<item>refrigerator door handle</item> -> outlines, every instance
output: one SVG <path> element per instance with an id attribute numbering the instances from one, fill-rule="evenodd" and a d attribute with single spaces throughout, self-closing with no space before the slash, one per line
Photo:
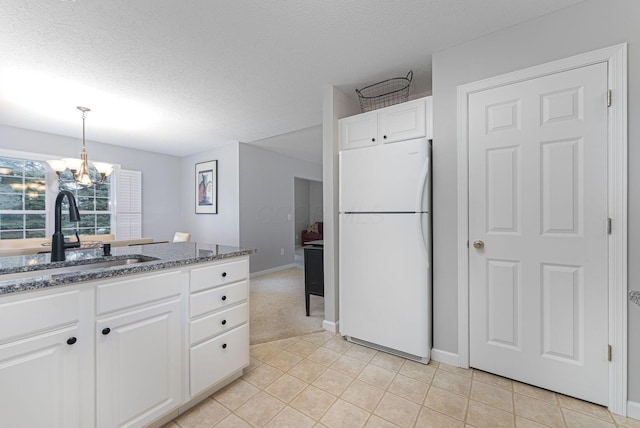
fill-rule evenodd
<path id="1" fill-rule="evenodd" d="M 429 214 L 416 214 L 418 234 L 419 234 L 420 246 L 424 254 L 425 260 L 427 260 L 427 264 L 429 264 L 429 250 L 427 242 L 427 238 L 425 235 L 425 225 L 424 216 Z"/>
<path id="2" fill-rule="evenodd" d="M 430 163 L 430 159 L 431 158 L 427 157 L 421 170 L 420 175 L 420 185 L 418 186 L 417 203 L 416 212 L 424 212 L 423 206 L 424 200 L 425 187 L 427 184 L 427 179 L 429 175 Z M 429 209 L 426 210 L 428 213 Z"/>

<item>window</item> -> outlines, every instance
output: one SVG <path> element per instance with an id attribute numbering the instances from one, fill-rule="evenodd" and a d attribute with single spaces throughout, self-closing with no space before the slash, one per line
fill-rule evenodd
<path id="1" fill-rule="evenodd" d="M 46 167 L 45 162 L 6 158 L 0 158 L 0 239 L 43 238 L 47 236 L 46 225 Z"/>
<path id="2" fill-rule="evenodd" d="M 45 161 L 0 157 L 0 239 L 43 238 L 53 235 L 53 206 L 58 189 L 71 191 L 75 196 L 81 216 L 80 223 L 69 222 L 67 200 L 64 199 L 62 220 L 63 234 L 71 236 L 77 231 L 82 235 L 110 234 L 112 229 L 112 183 L 111 176 L 106 179 L 104 184 L 89 186 L 81 186 L 72 181 L 73 177 L 69 171 L 64 173 L 60 183 L 56 174 L 51 172 Z M 91 174 L 95 174 L 94 179 L 98 180 L 97 172 L 92 169 Z M 51 217 L 47 219 L 47 211 Z M 51 207 L 48 211 L 47 206 Z"/>

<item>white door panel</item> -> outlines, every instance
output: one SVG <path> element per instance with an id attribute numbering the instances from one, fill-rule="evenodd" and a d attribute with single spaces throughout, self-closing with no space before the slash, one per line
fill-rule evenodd
<path id="1" fill-rule="evenodd" d="M 340 152 L 340 212 L 357 212 L 404 211 L 409 212 L 428 211 L 429 191 L 428 179 L 429 167 L 429 142 L 425 139 L 418 139 Z"/>
<path id="2" fill-rule="evenodd" d="M 426 248 L 429 237 L 429 214 L 340 214 L 340 330 L 342 335 L 349 336 L 422 357 L 428 357 L 430 348 L 430 317 L 431 297 L 429 255 Z"/>
<path id="3" fill-rule="evenodd" d="M 472 94 L 469 98 L 469 181 L 470 241 L 483 240 L 485 248 L 470 247 L 470 362 L 473 367 L 601 404 L 608 404 L 608 363 L 606 357 L 608 321 L 607 257 L 607 65 L 602 63 Z"/>

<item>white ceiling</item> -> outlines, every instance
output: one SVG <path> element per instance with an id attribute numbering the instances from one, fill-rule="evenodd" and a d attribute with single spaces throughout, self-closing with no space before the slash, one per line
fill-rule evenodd
<path id="1" fill-rule="evenodd" d="M 322 122 L 322 86 L 329 83 L 355 96 L 354 89 L 389 77 L 404 76 L 411 68 L 414 72 L 412 94 L 430 91 L 432 53 L 582 1 L 578 0 L 359 0 L 340 1 L 312 0 L 0 0 L 0 124 L 77 137 L 81 135 L 80 113 L 74 108 L 82 104 L 92 109 L 87 118 L 87 139 L 180 156 L 200 152 L 231 141 L 252 142 L 318 125 Z M 319 160 L 319 142 L 314 140 L 305 149 L 296 148 L 296 132 L 286 138 L 298 157 Z M 287 152 L 287 145 L 272 144 L 274 150 Z M 318 128 L 304 135 L 317 135 Z"/>

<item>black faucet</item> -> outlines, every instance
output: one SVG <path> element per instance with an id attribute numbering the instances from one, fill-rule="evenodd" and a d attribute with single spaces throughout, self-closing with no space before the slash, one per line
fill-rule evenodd
<path id="1" fill-rule="evenodd" d="M 74 196 L 70 191 L 62 190 L 57 196 L 55 203 L 55 230 L 52 238 L 51 257 L 51 261 L 65 261 L 65 250 L 68 248 L 76 248 L 80 247 L 80 239 L 77 230 L 75 234 L 77 241 L 65 243 L 62 231 L 62 223 L 61 219 L 62 215 L 62 202 L 65 196 L 66 196 L 69 203 L 69 213 L 70 221 L 75 222 L 80 222 L 80 216 Z"/>

